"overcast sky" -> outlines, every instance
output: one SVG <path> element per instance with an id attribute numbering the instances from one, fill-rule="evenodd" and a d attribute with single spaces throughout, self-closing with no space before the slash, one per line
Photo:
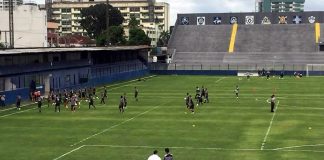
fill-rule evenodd
<path id="1" fill-rule="evenodd" d="M 207 13 L 240 12 L 254 12 L 255 10 L 255 0 L 155 0 L 161 2 L 166 2 L 170 4 L 170 16 L 171 25 L 175 24 L 177 12 L 178 13 Z M 306 0 L 305 6 L 305 10 L 308 11 L 324 11 L 324 0 Z M 36 2 L 44 4 L 46 2 L 43 0 L 36 0 Z"/>

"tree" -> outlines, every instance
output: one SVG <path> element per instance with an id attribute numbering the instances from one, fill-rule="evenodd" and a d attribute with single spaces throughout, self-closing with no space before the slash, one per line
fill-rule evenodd
<path id="1" fill-rule="evenodd" d="M 4 44 L 2 43 L 0 43 L 0 48 L 6 48 Z"/>
<path id="2" fill-rule="evenodd" d="M 128 44 L 131 45 L 149 45 L 151 44 L 151 40 L 142 29 L 138 28 L 134 28 L 129 30 L 129 39 Z"/>
<path id="3" fill-rule="evenodd" d="M 151 40 L 147 35 L 140 27 L 139 25 L 140 25 L 139 21 L 134 17 L 131 17 L 128 27 L 129 27 L 129 39 L 128 44 L 131 45 L 149 45 L 151 44 Z"/>
<path id="4" fill-rule="evenodd" d="M 92 38 L 97 38 L 102 32 L 106 30 L 106 11 L 107 5 L 101 3 L 81 10 L 81 15 L 82 19 L 80 22 L 81 26 L 87 31 L 88 35 Z M 112 26 L 118 26 L 122 24 L 124 20 L 124 19 L 119 10 L 110 5 L 108 6 L 109 12 L 109 25 Z"/>
<path id="5" fill-rule="evenodd" d="M 103 46 L 109 42 L 110 44 L 115 45 L 125 44 L 126 42 L 126 40 L 124 36 L 124 31 L 123 27 L 119 26 L 110 26 L 107 33 L 107 30 L 106 30 L 99 35 L 96 39 L 97 45 L 99 46 Z"/>
<path id="6" fill-rule="evenodd" d="M 164 47 L 168 45 L 168 40 L 169 42 L 170 36 L 171 36 L 169 31 L 162 31 L 160 34 L 159 41 L 158 39 L 158 44 L 156 45 Z"/>
<path id="7" fill-rule="evenodd" d="M 131 29 L 134 28 L 139 28 L 140 26 L 140 22 L 134 17 L 136 16 L 131 16 L 128 27 Z"/>

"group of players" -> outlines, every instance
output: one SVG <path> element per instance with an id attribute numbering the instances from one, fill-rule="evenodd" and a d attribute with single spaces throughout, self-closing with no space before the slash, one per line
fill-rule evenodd
<path id="1" fill-rule="evenodd" d="M 197 103 L 196 104 L 198 106 L 203 104 L 204 103 L 209 103 L 209 96 L 208 89 L 203 86 L 202 86 L 201 90 L 197 85 L 195 93 L 196 91 L 195 97 L 194 97 Z M 193 115 L 194 113 L 194 111 L 195 105 L 194 101 L 192 97 L 188 92 L 185 98 L 184 97 L 185 101 L 186 107 L 190 110 Z"/>
<path id="2" fill-rule="evenodd" d="M 83 100 L 89 103 L 88 104 L 89 110 L 92 106 L 95 110 L 96 109 L 95 104 L 95 99 L 99 99 L 99 98 L 96 94 L 96 89 L 95 87 L 91 88 L 83 88 L 76 91 L 72 89 L 71 90 L 65 89 L 63 91 L 57 90 L 56 92 L 52 91 L 49 93 L 48 97 L 41 96 L 39 91 L 38 94 L 33 94 L 32 99 L 36 104 L 37 102 L 38 110 L 40 113 L 42 110 L 42 106 L 44 99 L 47 99 L 48 108 L 51 105 L 55 106 L 55 112 L 60 112 L 61 110 L 61 104 L 63 104 L 65 108 L 68 108 L 69 104 L 72 112 L 75 112 L 77 108 L 80 108 L 81 101 Z M 126 93 L 124 93 L 121 97 L 119 105 L 119 110 L 122 114 L 124 112 L 127 106 L 127 102 Z M 100 104 L 106 104 L 106 99 L 108 99 L 108 93 L 107 88 L 108 87 L 104 86 L 104 90 L 101 94 L 100 100 Z M 19 94 L 16 98 L 16 106 L 17 110 L 21 110 L 21 105 L 22 99 L 20 95 Z M 134 96 L 136 101 L 138 101 L 138 97 L 139 91 L 137 87 L 135 87 Z"/>
<path id="3" fill-rule="evenodd" d="M 96 108 L 95 103 L 95 99 L 99 99 L 99 98 L 96 94 L 96 89 L 95 87 L 91 88 L 83 88 L 76 91 L 72 89 L 70 90 L 65 89 L 62 91 L 59 90 L 55 92 L 51 91 L 48 96 L 49 97 L 44 97 L 40 95 L 40 94 L 32 98 L 37 104 L 39 112 L 43 111 L 42 110 L 42 103 L 44 99 L 47 99 L 48 108 L 51 105 L 55 106 L 55 112 L 60 112 L 61 110 L 61 105 L 63 104 L 65 108 L 69 108 L 69 104 L 72 112 L 75 112 L 77 108 L 80 108 L 81 101 L 85 101 L 88 102 L 88 106 L 90 110 L 92 106 L 95 110 Z M 119 105 L 119 110 L 122 114 L 124 112 L 127 106 L 127 102 L 126 93 L 124 93 L 121 97 Z M 106 99 L 108 99 L 108 93 L 107 88 L 108 87 L 104 86 L 104 90 L 101 94 L 100 100 L 100 104 L 106 104 Z M 17 96 L 16 103 L 17 110 L 20 110 L 21 106 L 21 96 Z M 136 86 L 135 89 L 135 100 L 138 101 L 138 96 L 139 92 Z"/>

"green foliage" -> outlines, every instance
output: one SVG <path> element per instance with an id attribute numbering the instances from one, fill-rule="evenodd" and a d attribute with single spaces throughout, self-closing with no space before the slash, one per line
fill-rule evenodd
<path id="1" fill-rule="evenodd" d="M 129 40 L 128 44 L 131 45 L 149 45 L 151 44 L 151 40 L 142 29 L 138 28 L 131 28 L 129 31 Z"/>
<path id="2" fill-rule="evenodd" d="M 160 34 L 159 41 L 158 39 L 158 44 L 156 45 L 164 47 L 168 45 L 168 40 L 169 42 L 170 36 L 171 36 L 169 31 L 162 31 Z"/>
<path id="3" fill-rule="evenodd" d="M 138 28 L 140 25 L 140 21 L 138 20 L 133 16 L 132 16 L 129 22 L 129 26 L 128 24 L 129 28 Z"/>
<path id="4" fill-rule="evenodd" d="M 98 5 L 91 6 L 87 8 L 81 10 L 81 15 L 82 19 L 80 22 L 81 26 L 87 31 L 88 35 L 92 38 L 97 38 L 105 29 L 106 31 L 106 11 L 107 5 L 105 4 L 96 4 Z M 122 24 L 124 20 L 124 19 L 119 10 L 110 5 L 108 6 L 109 10 L 109 25 L 112 26 L 118 26 Z"/>
<path id="5" fill-rule="evenodd" d="M 0 48 L 5 48 L 5 45 L 2 43 L 0 43 Z"/>
<path id="6" fill-rule="evenodd" d="M 107 31 L 107 30 L 100 34 L 96 39 L 97 46 L 104 46 L 106 44 L 110 43 L 112 45 L 118 45 L 125 44 L 126 42 L 126 40 L 124 36 L 124 31 L 123 27 L 119 26 L 110 26 L 108 32 Z"/>
<path id="7" fill-rule="evenodd" d="M 128 45 L 149 45 L 151 44 L 151 40 L 146 34 L 140 27 L 140 23 L 135 17 L 131 17 L 131 18 L 129 22 L 129 38 Z"/>

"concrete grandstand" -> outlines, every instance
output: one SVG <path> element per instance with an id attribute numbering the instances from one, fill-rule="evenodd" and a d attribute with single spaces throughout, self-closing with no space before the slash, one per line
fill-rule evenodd
<path id="1" fill-rule="evenodd" d="M 324 12 L 304 12 L 302 13 L 269 13 L 265 14 L 253 13 L 237 13 L 217 14 L 213 14 L 209 13 L 205 14 L 179 14 L 177 22 L 169 42 L 169 50 L 173 51 L 172 63 L 168 69 L 174 69 L 175 64 L 179 66 L 188 65 L 206 65 L 210 66 L 221 65 L 263 65 L 272 66 L 295 65 L 304 66 L 307 64 L 324 64 L 324 52 L 320 52 L 320 45 L 323 40 L 324 34 Z M 232 21 L 234 16 L 236 21 Z M 268 68 L 273 69 L 276 67 Z"/>

